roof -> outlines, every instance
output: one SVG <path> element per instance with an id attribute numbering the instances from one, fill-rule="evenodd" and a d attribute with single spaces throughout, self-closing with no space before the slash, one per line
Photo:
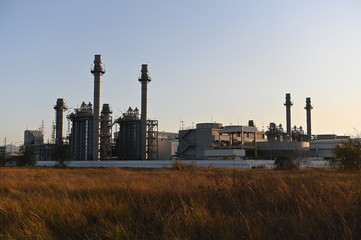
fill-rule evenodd
<path id="1" fill-rule="evenodd" d="M 37 130 L 27 130 L 24 132 L 29 133 L 36 137 L 43 137 L 44 136 L 43 131 Z"/>
<path id="2" fill-rule="evenodd" d="M 219 133 L 234 133 L 249 132 L 254 133 L 258 132 L 257 127 L 242 126 L 238 126 L 237 125 L 233 126 L 226 126 L 225 129 L 219 131 Z"/>

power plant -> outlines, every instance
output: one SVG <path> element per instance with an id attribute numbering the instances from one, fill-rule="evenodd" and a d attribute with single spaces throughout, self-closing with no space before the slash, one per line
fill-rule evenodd
<path id="1" fill-rule="evenodd" d="M 190 160 L 265 159 L 275 159 L 283 155 L 301 154 L 305 156 L 327 158 L 331 157 L 334 147 L 342 141 L 346 141 L 350 137 L 342 137 L 331 134 L 317 135 L 312 135 L 311 124 L 311 113 L 312 108 L 310 96 L 306 98 L 306 115 L 307 133 L 303 130 L 302 126 L 292 126 L 291 117 L 291 108 L 293 104 L 290 93 L 286 93 L 284 106 L 286 107 L 286 131 L 281 123 L 270 122 L 267 130 L 259 130 L 253 120 L 249 120 L 247 125 L 225 125 L 215 122 L 197 123 L 195 127 L 181 128 L 178 133 L 158 133 L 158 120 L 148 119 L 148 86 L 151 81 L 149 67 L 146 63 L 141 65 L 140 73 L 137 79 L 141 84 L 141 106 L 140 110 L 136 107 L 130 107 L 119 117 L 113 119 L 111 107 L 109 103 L 102 104 L 102 78 L 105 73 L 102 56 L 97 54 L 94 58 L 93 66 L 90 71 L 94 77 L 93 103 L 83 101 L 78 108 L 69 108 L 64 98 L 58 98 L 54 107 L 55 113 L 55 131 L 52 143 L 44 144 L 42 127 L 38 130 L 25 130 L 25 144 L 32 145 L 38 155 L 37 160 L 53 160 L 52 149 L 66 145 L 70 147 L 73 160 L 88 161 L 125 160 L 167 160 L 171 159 Z M 64 134 L 64 122 L 65 114 L 68 120 L 68 135 Z"/>
<path id="2" fill-rule="evenodd" d="M 137 108 L 133 109 L 130 107 L 127 112 L 113 122 L 110 104 L 103 104 L 101 110 L 102 96 L 102 77 L 105 73 L 105 69 L 103 65 L 103 60 L 101 55 L 95 55 L 93 66 L 90 71 L 94 76 L 94 93 L 93 104 L 82 102 L 79 108 L 75 108 L 67 117 L 71 123 L 71 131 L 68 137 L 69 143 L 75 160 L 112 160 L 116 159 L 137 160 L 155 160 L 158 156 L 158 120 L 150 120 L 147 118 L 148 92 L 148 84 L 151 80 L 148 64 L 142 64 L 140 76 L 138 80 L 141 84 L 141 115 Z M 59 98 L 54 108 L 56 111 L 56 128 L 55 147 L 64 144 L 64 113 L 68 108 L 65 103 L 65 99 Z M 119 125 L 119 131 L 115 132 L 113 138 L 113 127 L 115 124 Z"/>

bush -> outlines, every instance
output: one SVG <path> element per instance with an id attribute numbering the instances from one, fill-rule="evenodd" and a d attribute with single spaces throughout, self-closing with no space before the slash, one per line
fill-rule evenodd
<path id="1" fill-rule="evenodd" d="M 298 169 L 298 164 L 294 163 L 290 157 L 286 155 L 280 155 L 276 160 L 274 164 L 276 165 L 275 168 L 275 169 L 279 170 L 283 170 Z"/>
<path id="2" fill-rule="evenodd" d="M 196 165 L 195 162 L 190 163 L 190 164 L 180 161 L 175 161 L 173 164 L 173 169 L 176 170 L 181 170 L 179 171 L 186 170 L 192 170 L 196 169 Z"/>
<path id="3" fill-rule="evenodd" d="M 331 160 L 331 165 L 336 166 L 342 169 L 347 169 L 351 170 L 356 169 L 358 170 L 361 169 L 361 152 L 360 143 L 351 141 L 347 142 L 345 142 L 340 144 L 335 148 L 334 152 L 334 156 Z"/>
<path id="4" fill-rule="evenodd" d="M 70 145 L 59 145 L 61 146 L 57 146 L 53 149 L 52 150 L 52 156 L 55 161 L 57 161 L 57 167 L 66 167 L 66 161 L 68 161 L 72 159 L 73 158 L 73 154 L 72 154 Z"/>
<path id="5" fill-rule="evenodd" d="M 24 146 L 20 147 L 21 156 L 20 156 L 15 159 L 16 163 L 16 166 L 35 166 L 36 162 L 35 155 L 35 150 L 30 146 Z"/>
<path id="6" fill-rule="evenodd" d="M 0 156 L 0 166 L 5 166 L 7 162 L 7 158 L 6 160 L 5 156 Z"/>

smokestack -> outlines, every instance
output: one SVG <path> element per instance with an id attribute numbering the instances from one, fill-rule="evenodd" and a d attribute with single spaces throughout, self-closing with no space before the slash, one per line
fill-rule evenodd
<path id="1" fill-rule="evenodd" d="M 141 160 L 146 160 L 147 156 L 146 151 L 147 153 L 146 144 L 147 124 L 147 88 L 148 84 L 151 80 L 151 78 L 149 72 L 148 65 L 146 64 L 142 64 L 141 73 L 141 75 L 139 79 L 139 82 L 141 82 L 141 152 L 140 157 L 141 155 Z"/>
<path id="2" fill-rule="evenodd" d="M 311 132 L 311 111 L 313 108 L 311 104 L 311 98 L 309 97 L 307 98 L 306 99 L 306 108 L 305 106 L 306 112 L 307 128 L 307 135 L 309 140 L 311 140 L 312 133 Z"/>
<path id="3" fill-rule="evenodd" d="M 294 104 L 291 102 L 291 98 L 290 93 L 287 93 L 286 96 L 286 101 L 284 105 L 285 107 L 286 105 L 286 123 L 288 139 L 291 139 L 291 106 Z"/>
<path id="4" fill-rule="evenodd" d="M 60 98 L 58 98 L 55 106 L 54 107 L 55 111 L 56 109 L 56 133 L 55 144 L 57 145 L 61 145 L 63 144 L 64 132 L 64 113 L 67 109 L 66 103 L 65 103 L 64 99 Z"/>
<path id="5" fill-rule="evenodd" d="M 99 132 L 100 116 L 101 94 L 102 75 L 105 73 L 105 70 L 102 63 L 102 56 L 100 55 L 95 55 L 94 66 L 91 70 L 91 72 L 94 76 L 94 86 L 93 117 L 93 137 L 92 156 L 93 160 L 99 160 Z"/>

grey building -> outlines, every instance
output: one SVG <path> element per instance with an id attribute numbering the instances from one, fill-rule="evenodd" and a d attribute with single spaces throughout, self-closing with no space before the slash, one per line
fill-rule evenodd
<path id="1" fill-rule="evenodd" d="M 221 123 L 200 123 L 196 125 L 196 128 L 188 129 L 179 131 L 179 137 L 178 158 L 186 160 L 199 159 L 242 159 L 248 157 L 254 157 L 257 153 L 257 143 L 259 142 L 266 141 L 263 132 L 259 132 L 257 128 L 254 126 L 253 121 L 250 121 L 248 126 L 233 125 L 224 127 Z"/>
<path id="2" fill-rule="evenodd" d="M 168 160 L 175 159 L 177 154 L 178 144 L 179 146 L 178 139 L 178 133 L 168 132 L 163 132 L 158 132 L 158 160 Z"/>
<path id="3" fill-rule="evenodd" d="M 39 130 L 25 130 L 24 135 L 24 144 L 25 146 L 32 145 L 39 145 L 44 143 L 44 135 L 43 131 Z"/>

